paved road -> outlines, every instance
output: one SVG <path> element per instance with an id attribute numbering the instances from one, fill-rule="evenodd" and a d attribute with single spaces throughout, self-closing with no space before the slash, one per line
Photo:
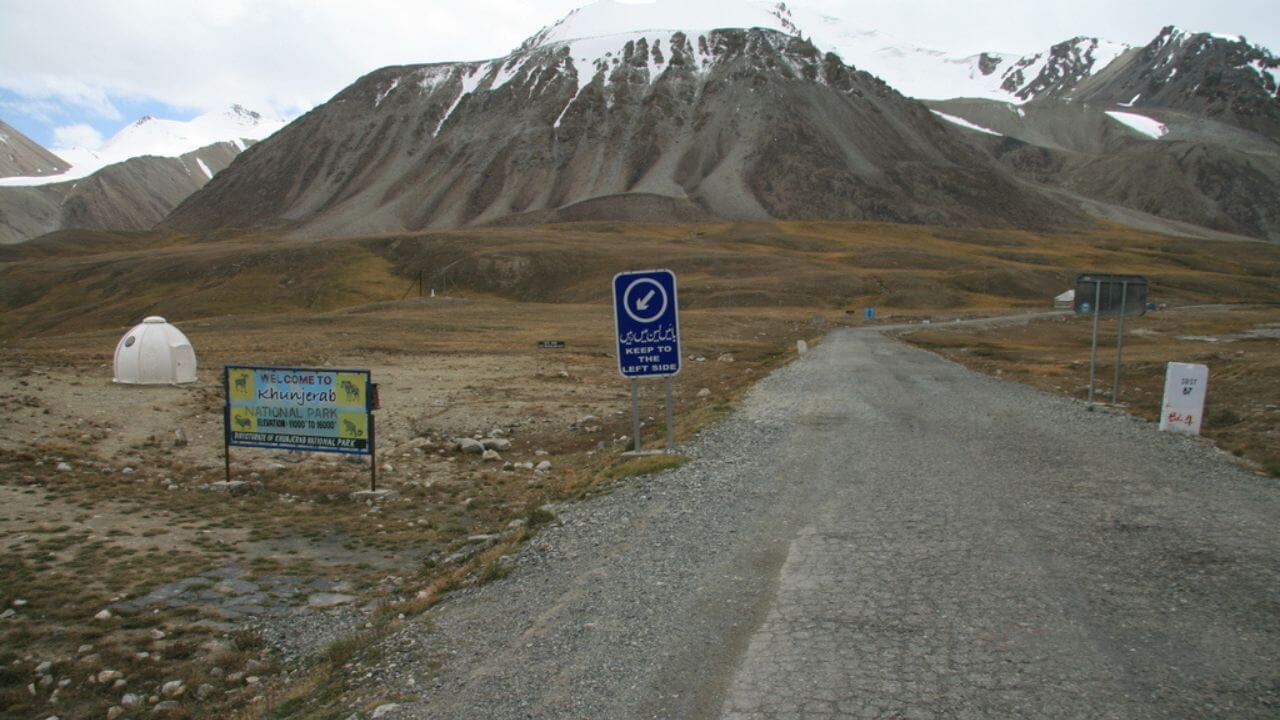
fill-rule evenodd
<path id="1" fill-rule="evenodd" d="M 1280 707 L 1280 483 L 1238 469 L 1204 443 L 1161 433 L 1130 417 L 1087 412 L 1082 404 L 982 376 L 873 332 L 841 330 L 808 355 L 760 383 L 740 414 L 710 430 L 690 450 L 693 461 L 672 473 L 624 483 L 610 495 L 561 508 L 561 519 L 520 556 L 520 569 L 507 579 L 463 594 L 387 641 L 384 664 L 369 680 L 384 695 L 417 696 L 390 717 L 463 718 L 1276 718 Z"/>

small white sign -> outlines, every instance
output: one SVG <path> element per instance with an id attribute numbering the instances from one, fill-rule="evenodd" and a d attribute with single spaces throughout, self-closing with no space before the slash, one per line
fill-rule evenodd
<path id="1" fill-rule="evenodd" d="M 1199 435 L 1208 385 L 1208 369 L 1206 365 L 1169 362 L 1167 369 L 1160 425 L 1160 430 Z"/>

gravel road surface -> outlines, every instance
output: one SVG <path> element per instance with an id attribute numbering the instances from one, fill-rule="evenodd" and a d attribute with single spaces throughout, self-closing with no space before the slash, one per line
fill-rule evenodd
<path id="1" fill-rule="evenodd" d="M 688 448 L 689 464 L 660 475 L 624 481 L 609 495 L 558 508 L 559 520 L 523 550 L 509 578 L 458 594 L 431 614 L 391 635 L 369 680 L 370 700 L 397 698 L 392 718 L 734 718 L 1276 718 L 1280 704 L 1280 483 L 1245 471 L 1200 440 L 1158 433 L 1150 424 L 980 375 L 871 331 L 838 331 L 808 355 L 760 382 L 739 413 L 710 429 Z"/>

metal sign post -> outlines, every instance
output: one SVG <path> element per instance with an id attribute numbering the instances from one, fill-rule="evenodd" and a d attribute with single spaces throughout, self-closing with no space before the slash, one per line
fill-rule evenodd
<path id="1" fill-rule="evenodd" d="M 1118 402 L 1120 381 L 1122 364 L 1124 331 L 1125 316 L 1127 293 L 1127 282 L 1122 282 L 1121 305 L 1118 322 L 1116 363 L 1111 402 L 1114 406 Z"/>
<path id="2" fill-rule="evenodd" d="M 633 378 L 630 382 L 631 386 L 632 421 L 633 435 L 633 449 L 636 453 L 641 451 L 641 426 L 639 408 L 639 381 Z"/>
<path id="3" fill-rule="evenodd" d="M 1088 401 L 1089 405 L 1093 405 L 1095 388 L 1097 347 L 1098 339 L 1099 322 L 1101 311 L 1101 283 L 1095 283 L 1095 290 L 1094 311 L 1092 327 L 1092 341 L 1091 350 L 1089 388 Z"/>
<path id="4" fill-rule="evenodd" d="M 1079 314 L 1093 314 L 1088 402 L 1091 407 L 1095 398 L 1098 339 L 1100 318 L 1104 315 L 1119 316 L 1115 375 L 1112 390 L 1112 404 L 1118 402 L 1123 356 L 1123 339 L 1125 316 L 1130 315 L 1143 315 L 1146 309 L 1148 286 L 1145 276 L 1093 273 L 1077 276 L 1075 295 L 1075 312 Z M 1134 296 L 1134 302 L 1129 301 L 1130 294 Z"/>
<path id="5" fill-rule="evenodd" d="M 667 427 L 667 453 L 674 452 L 675 441 L 673 395 L 670 378 L 679 372 L 681 363 L 676 276 L 669 270 L 649 270 L 619 273 L 613 280 L 614 317 L 617 340 L 618 364 L 620 374 L 631 380 L 633 447 L 637 453 L 642 449 L 641 437 L 638 380 L 642 378 L 664 378 Z"/>
<path id="6" fill-rule="evenodd" d="M 538 350 L 565 350 L 565 345 L 563 340 L 538 340 Z M 538 353 L 538 375 L 545 375 L 546 368 L 542 363 L 542 354 Z"/>

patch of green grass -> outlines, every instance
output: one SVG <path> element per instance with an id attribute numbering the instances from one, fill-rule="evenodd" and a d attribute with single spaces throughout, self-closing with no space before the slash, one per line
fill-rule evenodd
<path id="1" fill-rule="evenodd" d="M 688 458 L 680 455 L 667 455 L 663 454 L 630 459 L 607 469 L 603 475 L 606 480 L 615 480 L 652 474 L 678 467 L 687 462 Z"/>
<path id="2" fill-rule="evenodd" d="M 488 563 L 480 573 L 480 584 L 489 583 L 495 580 L 500 580 L 509 575 L 514 568 L 512 565 L 502 562 L 502 558 L 495 558 Z"/>
<path id="3" fill-rule="evenodd" d="M 543 507 L 537 507 L 524 514 L 524 524 L 531 528 L 546 524 L 556 519 L 556 514 Z"/>

